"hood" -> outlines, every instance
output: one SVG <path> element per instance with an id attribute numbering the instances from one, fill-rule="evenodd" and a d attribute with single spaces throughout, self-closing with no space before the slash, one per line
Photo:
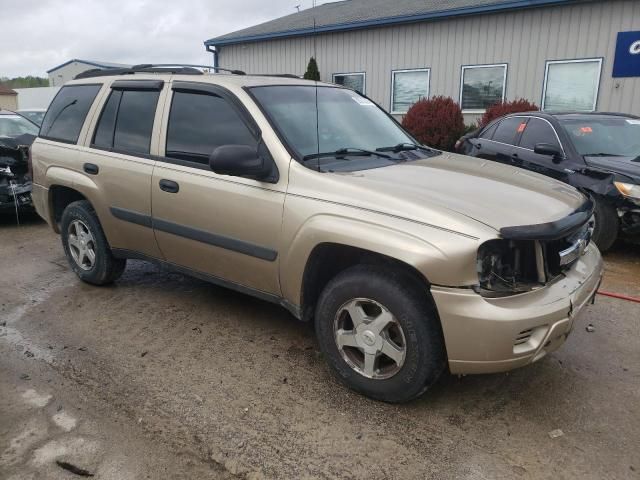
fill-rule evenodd
<path id="1" fill-rule="evenodd" d="M 584 158 L 587 165 L 609 172 L 620 174 L 630 177 L 635 183 L 640 183 L 640 157 L 603 156 L 585 156 Z"/>
<path id="2" fill-rule="evenodd" d="M 336 181 L 345 185 L 334 185 L 332 191 L 341 197 L 340 201 L 359 207 L 434 225 L 463 233 L 469 232 L 469 218 L 497 230 L 504 227 L 547 223 L 566 217 L 584 203 L 585 197 L 574 188 L 558 181 L 532 172 L 494 162 L 456 154 L 444 153 L 436 157 L 379 168 L 353 172 L 332 174 Z"/>

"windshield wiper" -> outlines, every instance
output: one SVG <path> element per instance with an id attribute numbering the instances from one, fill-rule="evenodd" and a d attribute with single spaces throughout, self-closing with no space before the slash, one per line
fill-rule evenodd
<path id="1" fill-rule="evenodd" d="M 601 153 L 592 153 L 586 154 L 583 156 L 602 157 L 621 157 L 625 155 L 616 154 L 606 153 L 599 152 Z"/>
<path id="2" fill-rule="evenodd" d="M 381 152 L 385 152 L 390 151 L 388 152 L 398 153 L 402 151 L 420 150 L 431 153 L 438 153 L 438 151 L 434 149 L 413 143 L 406 142 L 404 143 L 400 143 L 394 146 L 377 148 L 376 151 Z"/>
<path id="3" fill-rule="evenodd" d="M 344 157 L 346 156 L 376 156 L 387 159 L 391 158 L 390 156 L 376 151 L 369 150 L 351 147 L 346 147 L 330 152 L 317 153 L 305 155 L 302 159 L 304 161 L 325 157 L 329 157 L 333 156 L 338 159 L 349 160 Z"/>

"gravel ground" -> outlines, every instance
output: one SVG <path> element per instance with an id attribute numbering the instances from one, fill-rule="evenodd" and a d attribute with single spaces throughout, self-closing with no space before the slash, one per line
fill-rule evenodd
<path id="1" fill-rule="evenodd" d="M 57 235 L 33 216 L 17 228 L 8 217 L 0 223 L 0 479 L 75 478 L 89 474 L 101 479 L 166 478 L 388 479 L 640 478 L 640 305 L 602 297 L 581 316 L 566 345 L 537 364 L 505 374 L 459 377 L 446 376 L 422 399 L 400 407 L 371 401 L 347 390 L 333 380 L 317 348 L 311 326 L 298 322 L 282 308 L 140 262 L 130 262 L 124 277 L 113 286 L 100 288 L 82 284 L 68 267 Z M 640 247 L 622 245 L 606 256 L 607 274 L 603 289 L 640 296 Z"/>

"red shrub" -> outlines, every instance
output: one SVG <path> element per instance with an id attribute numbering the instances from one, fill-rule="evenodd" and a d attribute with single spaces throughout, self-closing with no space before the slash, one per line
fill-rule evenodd
<path id="1" fill-rule="evenodd" d="M 539 106 L 524 99 L 517 99 L 510 102 L 500 102 L 493 105 L 487 109 L 482 117 L 478 121 L 478 127 L 481 128 L 483 127 L 493 120 L 507 114 L 531 111 L 539 111 Z"/>
<path id="2" fill-rule="evenodd" d="M 420 142 L 438 149 L 453 151 L 454 143 L 464 134 L 465 126 L 463 116 L 459 105 L 451 97 L 437 96 L 427 99 L 420 100 L 410 107 L 402 122 L 403 127 L 409 131 Z"/>

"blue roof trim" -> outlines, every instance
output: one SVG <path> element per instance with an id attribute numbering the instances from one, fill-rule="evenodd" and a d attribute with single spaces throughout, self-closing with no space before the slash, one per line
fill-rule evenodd
<path id="1" fill-rule="evenodd" d="M 215 37 L 204 42 L 204 46 L 222 46 L 256 41 L 310 35 L 314 33 L 323 33 L 367 28 L 381 26 L 441 19 L 451 17 L 481 14 L 551 5 L 568 3 L 576 0 L 513 0 L 495 4 L 461 8 L 413 15 L 390 17 L 371 20 L 321 26 L 314 30 L 312 27 L 301 29 L 277 32 L 216 40 Z"/>
<path id="2" fill-rule="evenodd" d="M 46 71 L 46 73 L 49 73 L 74 62 L 77 62 L 86 64 L 94 66 L 101 68 L 109 69 L 110 68 L 119 68 L 117 67 L 111 66 L 95 63 L 95 62 L 78 59 L 72 59 L 51 69 Z"/>

